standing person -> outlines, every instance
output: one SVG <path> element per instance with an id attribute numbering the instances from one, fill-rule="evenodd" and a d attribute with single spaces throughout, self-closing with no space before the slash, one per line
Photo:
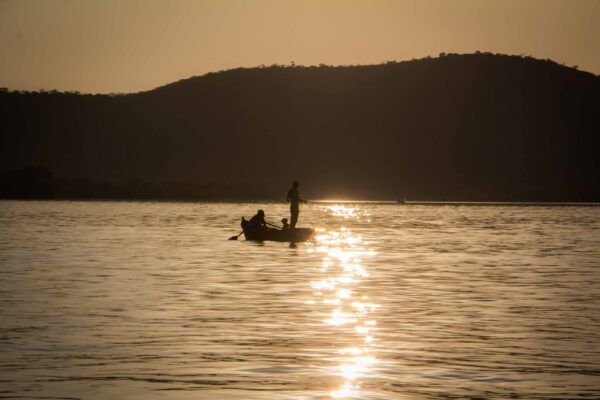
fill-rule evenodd
<path id="1" fill-rule="evenodd" d="M 307 201 L 300 198 L 298 189 L 299 185 L 298 181 L 294 181 L 292 188 L 288 191 L 286 199 L 290 204 L 290 211 L 291 215 L 290 228 L 293 229 L 295 228 L 298 218 L 299 214 L 299 202 L 307 203 L 305 202 Z"/>

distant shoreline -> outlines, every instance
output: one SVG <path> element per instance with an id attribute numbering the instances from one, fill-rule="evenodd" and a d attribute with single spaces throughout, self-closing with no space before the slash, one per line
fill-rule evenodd
<path id="1" fill-rule="evenodd" d="M 404 202 L 398 202 L 398 204 L 409 205 L 445 205 L 468 206 L 600 206 L 600 202 L 502 202 L 484 201 L 480 202 L 472 201 L 408 201 Z"/>
<path id="2" fill-rule="evenodd" d="M 409 206 L 527 206 L 550 207 L 600 207 L 600 202 L 543 202 L 539 201 L 533 202 L 497 201 L 411 201 L 375 200 L 328 200 L 321 199 L 317 200 L 308 200 L 309 204 L 333 205 L 340 204 L 388 205 Z M 145 198 L 0 198 L 0 202 L 5 201 L 25 201 L 29 202 L 38 201 L 92 202 L 157 202 L 161 203 L 165 202 L 182 203 L 241 203 L 260 204 L 262 203 L 287 204 L 283 201 L 268 199 L 187 199 L 165 198 L 161 199 Z"/>
<path id="3" fill-rule="evenodd" d="M 375 204 L 386 204 L 409 205 L 442 205 L 465 206 L 569 206 L 573 207 L 582 206 L 600 206 L 600 202 L 553 202 L 533 201 L 529 202 L 523 201 L 518 202 L 516 201 L 418 201 L 389 201 L 351 200 L 315 200 L 310 203 L 322 203 L 326 204 L 339 203 L 352 203 Z"/>

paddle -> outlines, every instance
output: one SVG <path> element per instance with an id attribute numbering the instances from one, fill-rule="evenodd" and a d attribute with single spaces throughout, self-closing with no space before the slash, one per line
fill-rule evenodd
<path id="1" fill-rule="evenodd" d="M 242 235 L 243 231 L 241 232 L 237 235 L 235 235 L 229 238 L 228 240 L 237 240 L 240 235 Z"/>

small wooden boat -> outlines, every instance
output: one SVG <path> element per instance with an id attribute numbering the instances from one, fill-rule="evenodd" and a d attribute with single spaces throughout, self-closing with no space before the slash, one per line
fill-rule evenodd
<path id="1" fill-rule="evenodd" d="M 309 228 L 271 229 L 251 229 L 249 222 L 242 217 L 241 226 L 246 240 L 261 241 L 269 241 L 288 242 L 295 243 L 309 240 L 314 234 L 314 230 Z"/>

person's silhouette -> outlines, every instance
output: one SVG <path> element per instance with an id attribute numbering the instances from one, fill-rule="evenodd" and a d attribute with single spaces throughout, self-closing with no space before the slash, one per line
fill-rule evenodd
<path id="1" fill-rule="evenodd" d="M 256 215 L 253 216 L 249 221 L 250 226 L 252 230 L 258 230 L 267 229 L 265 218 L 265 214 L 263 210 L 259 209 Z"/>
<path id="2" fill-rule="evenodd" d="M 294 229 L 297 223 L 299 214 L 299 203 L 302 202 L 306 203 L 306 201 L 300 198 L 298 189 L 299 185 L 298 181 L 294 181 L 292 188 L 288 191 L 286 199 L 290 204 L 290 211 L 291 215 L 290 228 Z"/>

